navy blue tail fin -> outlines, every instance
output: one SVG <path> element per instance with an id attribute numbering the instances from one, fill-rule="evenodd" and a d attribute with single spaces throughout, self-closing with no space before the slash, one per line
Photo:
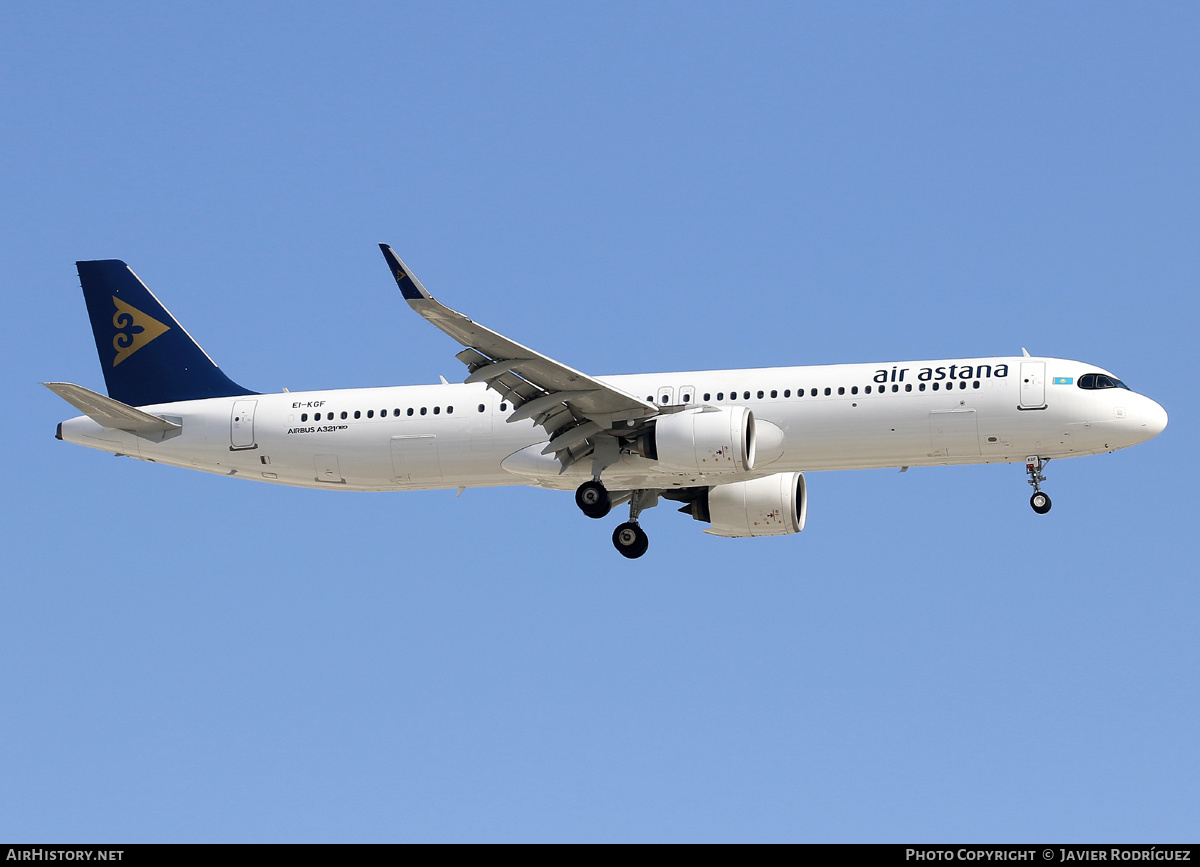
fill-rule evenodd
<path id="1" fill-rule="evenodd" d="M 125 263 L 119 259 L 76 262 L 109 397 L 126 404 L 136 406 L 206 398 L 256 394 L 231 381 L 215 364 Z"/>

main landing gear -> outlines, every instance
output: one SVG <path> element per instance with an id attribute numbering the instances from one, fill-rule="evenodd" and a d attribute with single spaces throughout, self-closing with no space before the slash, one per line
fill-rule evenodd
<path id="1" fill-rule="evenodd" d="M 616 499 L 618 504 L 628 499 L 630 506 L 630 516 L 628 521 L 619 525 L 612 535 L 614 547 L 626 558 L 635 559 L 644 555 L 648 548 L 648 536 L 637 521 L 642 510 L 658 504 L 658 490 L 635 490 L 630 492 L 619 492 Z M 576 504 L 586 516 L 596 519 L 606 517 L 614 505 L 613 498 L 599 479 L 593 479 L 580 485 L 575 494 Z"/>
<path id="2" fill-rule="evenodd" d="M 575 496 L 576 504 L 587 517 L 597 519 L 605 517 L 611 511 L 611 499 L 606 487 L 597 479 L 582 483 L 577 490 Z"/>
<path id="3" fill-rule="evenodd" d="M 648 548 L 648 536 L 637 521 L 641 511 L 658 504 L 658 490 L 634 490 L 630 497 L 630 520 L 618 526 L 612 536 L 613 544 L 621 555 L 630 559 L 635 559 L 644 555 Z"/>
<path id="4" fill-rule="evenodd" d="M 614 546 L 625 558 L 636 559 L 644 555 L 648 548 L 648 536 L 638 523 L 632 522 L 627 522 L 619 525 L 614 532 L 612 538 Z"/>
<path id="5" fill-rule="evenodd" d="M 1042 472 L 1049 459 L 1044 460 L 1035 455 L 1026 457 L 1026 471 L 1030 478 L 1027 482 L 1034 488 L 1034 492 L 1030 499 L 1030 505 L 1037 514 L 1045 514 L 1050 511 L 1052 504 L 1050 497 L 1040 490 L 1040 484 L 1046 480 Z"/>

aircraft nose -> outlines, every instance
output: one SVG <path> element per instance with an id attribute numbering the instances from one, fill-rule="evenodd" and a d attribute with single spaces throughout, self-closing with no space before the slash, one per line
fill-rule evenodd
<path id="1" fill-rule="evenodd" d="M 1165 410 L 1156 402 L 1147 397 L 1145 407 L 1142 412 L 1142 423 L 1148 439 L 1156 436 L 1164 430 L 1168 422 L 1168 416 Z"/>

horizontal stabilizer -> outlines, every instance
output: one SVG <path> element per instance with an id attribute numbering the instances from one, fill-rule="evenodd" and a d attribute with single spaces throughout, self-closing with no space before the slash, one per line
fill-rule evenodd
<path id="1" fill-rule="evenodd" d="M 75 384 L 59 382 L 42 383 L 78 410 L 105 428 L 144 433 L 159 431 L 164 432 L 181 429 L 181 425 L 143 411 Z"/>

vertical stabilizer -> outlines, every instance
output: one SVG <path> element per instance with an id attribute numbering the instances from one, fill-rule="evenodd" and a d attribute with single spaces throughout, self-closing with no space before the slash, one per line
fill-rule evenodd
<path id="1" fill-rule="evenodd" d="M 119 259 L 76 262 L 109 397 L 131 406 L 136 406 L 206 398 L 256 394 L 230 380 L 215 364 L 125 263 Z"/>

